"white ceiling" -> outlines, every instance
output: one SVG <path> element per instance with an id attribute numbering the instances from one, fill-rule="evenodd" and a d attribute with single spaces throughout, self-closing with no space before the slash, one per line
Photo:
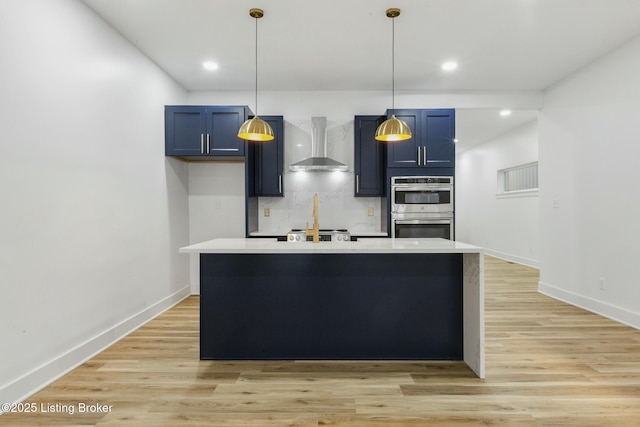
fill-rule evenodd
<path id="1" fill-rule="evenodd" d="M 253 1 L 231 0 L 82 0 L 189 91 L 255 90 L 255 20 L 247 13 L 252 6 L 264 9 L 266 15 L 258 21 L 258 82 L 260 91 L 309 90 L 391 90 L 392 20 L 384 14 L 388 7 L 399 7 L 402 13 L 395 21 L 395 89 L 443 92 L 470 91 L 541 91 L 603 55 L 640 34 L 640 0 L 324 0 L 320 1 L 286 0 Z M 439 67 L 445 60 L 456 60 L 460 65 L 454 72 L 446 73 Z M 206 72 L 201 65 L 206 60 L 216 61 L 221 67 L 217 72 Z"/>

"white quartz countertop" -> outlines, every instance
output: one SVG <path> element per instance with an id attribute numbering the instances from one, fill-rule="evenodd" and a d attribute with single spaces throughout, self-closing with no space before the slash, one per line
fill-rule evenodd
<path id="1" fill-rule="evenodd" d="M 366 238 L 353 242 L 322 242 L 318 243 L 306 242 L 291 243 L 268 238 L 220 238 L 180 248 L 180 253 L 250 253 L 254 254 L 263 253 L 297 254 L 302 253 L 484 253 L 482 248 L 459 242 L 436 238 L 411 239 L 405 238 Z"/>
<path id="2" fill-rule="evenodd" d="M 387 237 L 388 233 L 380 231 L 351 231 L 350 234 L 357 237 Z M 277 232 L 271 232 L 257 231 L 255 232 L 251 232 L 250 235 L 252 237 L 267 237 L 286 236 L 289 231 Z"/>

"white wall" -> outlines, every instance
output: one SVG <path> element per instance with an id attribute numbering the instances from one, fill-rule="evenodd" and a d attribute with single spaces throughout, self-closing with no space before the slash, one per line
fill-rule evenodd
<path id="1" fill-rule="evenodd" d="M 234 237 L 239 238 L 245 237 L 245 167 L 244 162 L 193 162 L 188 165 L 189 211 L 189 243 L 192 244 L 216 238 Z M 190 254 L 190 272 L 191 294 L 200 294 L 199 281 L 199 254 Z"/>
<path id="2" fill-rule="evenodd" d="M 539 210 L 537 193 L 529 193 L 515 197 L 497 197 L 497 171 L 503 169 L 528 163 L 538 161 L 538 142 L 537 123 L 534 121 L 517 128 L 492 140 L 473 147 L 457 155 L 456 164 L 456 240 L 484 247 L 489 254 L 537 268 L 539 261 Z"/>
<path id="3" fill-rule="evenodd" d="M 638 122 L 640 107 L 640 43 L 638 38 L 556 85 L 547 92 L 539 120 L 541 233 L 540 263 L 541 267 L 540 290 L 553 296 L 614 318 L 640 328 L 640 262 L 640 247 L 637 243 L 640 235 L 640 167 L 640 129 Z M 600 279 L 604 279 L 605 290 L 600 289 Z"/>
<path id="4" fill-rule="evenodd" d="M 3 0 L 0 4 L 0 151 L 0 203 L 0 334 L 2 341 L 0 372 L 0 402 L 13 402 L 33 392 L 188 294 L 188 258 L 176 251 L 188 242 L 186 164 L 164 157 L 163 105 L 186 102 L 187 93 L 81 3 L 75 0 Z"/>

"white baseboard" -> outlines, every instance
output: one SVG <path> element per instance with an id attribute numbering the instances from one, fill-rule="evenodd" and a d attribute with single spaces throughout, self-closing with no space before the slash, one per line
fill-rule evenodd
<path id="1" fill-rule="evenodd" d="M 190 295 L 190 287 L 186 286 L 173 294 L 132 316 L 109 329 L 47 362 L 12 382 L 0 388 L 0 403 L 16 403 L 22 401 L 61 377 L 75 368 L 93 357 L 114 343 L 175 305 Z M 4 412 L 0 411 L 0 415 Z"/>
<path id="2" fill-rule="evenodd" d="M 539 261 L 514 255 L 509 254 L 485 248 L 485 253 L 488 255 L 508 261 L 524 265 L 530 267 L 534 268 L 539 269 Z"/>
<path id="3" fill-rule="evenodd" d="M 561 289 L 557 287 L 543 282 L 538 282 L 538 291 L 543 294 L 553 298 L 606 317 L 637 329 L 640 329 L 640 314 L 632 312 L 622 308 L 587 297 Z"/>

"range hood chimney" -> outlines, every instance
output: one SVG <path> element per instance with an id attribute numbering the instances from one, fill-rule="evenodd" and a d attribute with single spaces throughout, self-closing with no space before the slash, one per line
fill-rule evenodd
<path id="1" fill-rule="evenodd" d="M 327 157 L 327 117 L 312 117 L 312 144 L 311 142 L 312 152 L 311 157 L 299 162 L 290 165 L 289 168 L 292 171 L 313 171 L 318 172 L 341 171 L 348 171 L 348 166 L 344 164 Z"/>

